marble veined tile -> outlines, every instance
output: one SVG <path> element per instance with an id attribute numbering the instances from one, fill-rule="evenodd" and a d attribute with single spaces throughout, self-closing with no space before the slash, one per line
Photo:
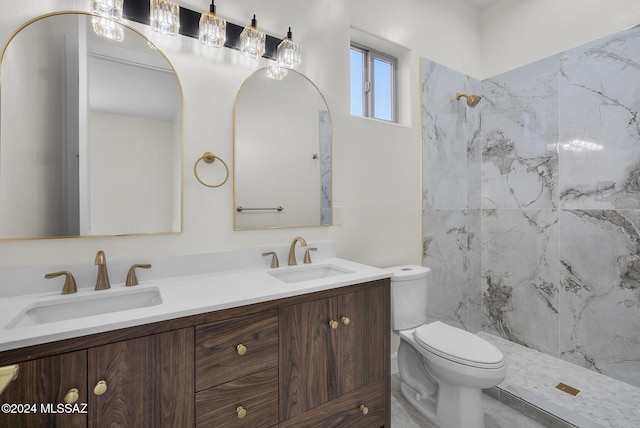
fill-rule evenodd
<path id="1" fill-rule="evenodd" d="M 639 26 L 573 49 L 560 54 L 560 119 L 559 150 L 560 168 L 559 183 L 561 206 L 566 209 L 640 209 L 640 125 L 637 118 L 640 107 L 640 30 Z"/>
<path id="2" fill-rule="evenodd" d="M 422 89 L 423 167 L 430 172 L 424 175 L 423 181 L 424 203 L 425 209 L 466 209 L 469 181 L 473 183 L 475 192 L 478 192 L 478 178 L 470 177 L 467 166 L 468 148 L 479 137 L 480 121 L 480 110 L 468 108 L 464 102 L 455 100 L 455 92 L 471 92 L 479 86 L 479 81 L 463 74 L 428 60 L 422 58 Z M 473 170 L 479 173 L 479 163 L 473 163 L 478 167 Z"/>
<path id="3" fill-rule="evenodd" d="M 522 346 L 485 332 L 477 334 L 501 350 L 507 362 L 507 374 L 505 379 L 498 387 L 581 428 L 601 427 L 606 428 L 636 428 L 640 419 L 640 388 L 622 382 L 551 356 Z M 576 388 L 580 391 L 575 397 L 557 389 L 556 385 L 561 382 Z"/>
<path id="4" fill-rule="evenodd" d="M 563 359 L 640 387 L 640 255 L 640 212 L 636 210 L 567 210 L 560 213 L 560 253 L 561 274 L 560 313 L 560 354 Z"/>
<path id="5" fill-rule="evenodd" d="M 483 308 L 486 319 L 486 329 L 510 340 L 558 356 L 558 321 L 559 317 L 558 300 L 559 271 L 558 264 L 558 213 L 553 210 L 507 210 L 485 209 L 482 213 L 482 236 Z"/>
<path id="6" fill-rule="evenodd" d="M 482 81 L 485 104 L 482 109 L 482 208 L 555 208 L 558 204 L 557 178 L 558 172 L 557 144 L 558 138 L 558 56 L 554 56 Z"/>
<path id="7" fill-rule="evenodd" d="M 469 253 L 468 246 L 469 236 L 466 210 L 425 210 L 424 215 L 424 245 L 423 264 L 431 269 L 428 279 L 427 314 L 431 320 L 441 320 L 456 326 L 466 328 L 467 324 L 467 310 Z"/>

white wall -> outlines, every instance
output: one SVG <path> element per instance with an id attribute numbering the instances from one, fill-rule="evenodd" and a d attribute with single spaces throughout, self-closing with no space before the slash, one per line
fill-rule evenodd
<path id="1" fill-rule="evenodd" d="M 482 68 L 481 78 L 487 78 L 506 71 L 550 56 L 585 43 L 630 27 L 640 24 L 640 2 L 636 0 L 502 0 L 481 12 Z"/>
<path id="2" fill-rule="evenodd" d="M 425 57 L 472 76 L 488 74 L 534 60 L 556 42 L 558 51 L 566 47 L 628 25 L 620 17 L 624 15 L 640 16 L 639 7 L 632 0 L 603 2 L 571 0 L 573 7 L 593 10 L 593 14 L 581 13 L 580 34 L 575 36 L 572 29 L 561 31 L 559 25 L 577 12 L 569 8 L 555 6 L 555 0 L 534 0 L 548 6 L 542 10 L 545 24 L 550 11 L 557 14 L 554 41 L 543 35 L 546 30 L 531 12 L 523 13 L 517 6 L 527 1 L 507 1 L 508 6 L 498 4 L 480 14 L 462 0 L 400 0 L 392 2 L 377 0 L 321 0 L 310 2 L 295 0 L 220 0 L 216 3 L 219 14 L 236 23 L 248 22 L 253 13 L 257 15 L 258 25 L 271 34 L 284 36 L 288 26 L 293 28 L 295 38 L 303 44 L 303 63 L 300 68 L 323 92 L 332 114 L 334 163 L 333 197 L 335 205 L 343 206 L 343 225 L 330 227 L 233 232 L 233 189 L 231 183 L 217 189 L 208 189 L 199 184 L 192 175 L 193 163 L 206 151 L 212 151 L 231 165 L 233 137 L 232 123 L 234 98 L 244 79 L 257 68 L 271 63 L 265 60 L 249 62 L 230 49 L 204 54 L 196 40 L 180 37 L 172 39 L 153 33 L 145 26 L 134 24 L 161 48 L 178 71 L 184 95 L 184 201 L 183 234 L 176 235 L 0 242 L 0 268 L 41 265 L 91 263 L 97 250 L 102 248 L 111 259 L 229 249 L 286 243 L 299 234 L 312 244 L 314 240 L 335 240 L 339 256 L 379 266 L 421 262 L 421 150 L 420 57 Z M 354 117 L 349 114 L 348 50 L 350 26 L 387 39 L 407 49 L 408 74 L 410 83 L 406 105 L 412 110 L 405 125 L 396 125 Z M 87 2 L 79 0 L 0 0 L 0 41 L 4 42 L 20 24 L 40 14 L 61 10 L 86 10 Z M 524 35 L 508 29 L 511 21 L 518 22 L 517 28 L 535 27 L 528 44 L 523 46 Z M 206 10 L 209 2 L 204 0 L 178 1 L 191 9 Z M 604 30 L 598 25 L 601 19 L 606 23 Z"/>

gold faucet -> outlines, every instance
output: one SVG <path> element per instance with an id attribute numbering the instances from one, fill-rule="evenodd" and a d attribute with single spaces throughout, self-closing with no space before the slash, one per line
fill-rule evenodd
<path id="1" fill-rule="evenodd" d="M 301 237 L 296 237 L 293 241 L 290 247 L 290 250 L 288 260 L 288 264 L 291 265 L 296 265 L 295 247 L 297 242 L 300 242 L 301 246 L 307 246 L 307 244 L 305 240 Z"/>
<path id="2" fill-rule="evenodd" d="M 72 274 L 68 271 L 61 271 L 59 272 L 49 273 L 45 274 L 45 279 L 49 279 L 64 275 L 66 276 L 62 292 L 61 294 L 72 294 L 77 292 L 77 286 L 74 278 Z"/>
<path id="3" fill-rule="evenodd" d="M 110 283 L 107 268 L 105 253 L 101 250 L 96 254 L 95 263 L 98 267 L 98 273 L 96 283 L 95 290 L 102 290 L 110 288 Z"/>

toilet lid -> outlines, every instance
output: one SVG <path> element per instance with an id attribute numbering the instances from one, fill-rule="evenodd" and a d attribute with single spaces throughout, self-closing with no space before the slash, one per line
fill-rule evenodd
<path id="1" fill-rule="evenodd" d="M 463 364 L 475 367 L 484 368 L 498 368 L 504 365 L 503 353 L 497 348 L 485 340 L 469 332 L 450 326 L 439 321 L 422 325 L 415 330 L 414 337 L 417 343 L 424 348 L 435 354 L 447 359 Z"/>

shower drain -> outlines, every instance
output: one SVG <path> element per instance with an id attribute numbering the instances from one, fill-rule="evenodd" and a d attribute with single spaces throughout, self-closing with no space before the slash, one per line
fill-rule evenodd
<path id="1" fill-rule="evenodd" d="M 561 382 L 555 387 L 558 389 L 573 396 L 576 396 L 580 391 L 578 389 L 568 385 Z"/>

